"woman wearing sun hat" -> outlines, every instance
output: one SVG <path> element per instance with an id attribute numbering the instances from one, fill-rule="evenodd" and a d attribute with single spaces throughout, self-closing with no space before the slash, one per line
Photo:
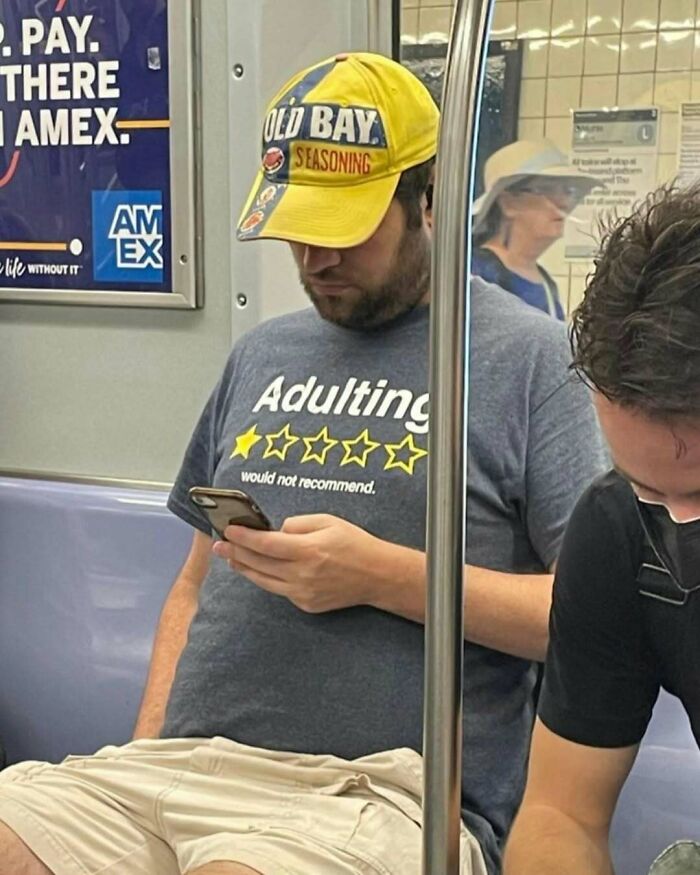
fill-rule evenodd
<path id="1" fill-rule="evenodd" d="M 548 140 L 530 141 L 520 140 L 500 149 L 489 158 L 485 166 L 485 192 L 473 205 L 474 252 L 471 265 L 472 273 L 498 285 L 554 317 L 563 320 L 564 314 L 555 281 L 537 261 L 547 248 L 563 236 L 565 220 L 580 200 L 599 184 L 595 178 L 581 173 L 569 164 L 566 155 Z"/>

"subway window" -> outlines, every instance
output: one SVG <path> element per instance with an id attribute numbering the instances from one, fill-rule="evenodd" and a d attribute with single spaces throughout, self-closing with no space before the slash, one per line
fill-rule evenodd
<path id="1" fill-rule="evenodd" d="M 551 243 L 537 259 L 539 278 L 525 268 L 525 281 L 543 278 L 545 308 L 555 293 L 562 313 L 570 315 L 581 300 L 597 241 L 597 219 L 613 211 L 623 215 L 657 186 L 676 180 L 686 185 L 700 177 L 700 159 L 696 142 L 700 128 L 700 24 L 696 0 L 585 0 L 575 3 L 564 0 L 495 0 L 491 25 L 489 53 L 480 118 L 476 196 L 490 189 L 487 206 L 504 190 L 505 179 L 525 176 L 528 170 L 548 168 L 565 180 L 562 185 L 550 185 L 547 191 L 516 191 L 525 206 L 524 196 L 552 195 L 561 215 L 550 226 Z M 454 4 L 402 0 L 400 29 L 402 61 L 419 74 L 439 99 Z M 475 246 L 492 241 L 499 222 L 482 214 L 475 220 Z M 491 279 L 502 280 L 509 265 L 496 264 L 497 255 L 488 251 L 481 266 Z M 485 162 L 504 146 L 518 143 L 514 148 L 498 155 L 489 175 Z M 517 220 L 511 229 L 517 238 Z"/>

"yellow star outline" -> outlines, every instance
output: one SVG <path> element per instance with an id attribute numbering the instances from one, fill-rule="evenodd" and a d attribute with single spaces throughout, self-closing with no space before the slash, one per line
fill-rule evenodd
<path id="1" fill-rule="evenodd" d="M 389 470 L 393 468 L 398 468 L 404 471 L 411 476 L 414 474 L 414 468 L 416 463 L 419 459 L 428 455 L 427 451 L 415 445 L 412 434 L 407 434 L 401 443 L 397 444 L 389 444 L 385 445 L 385 449 L 389 455 L 389 459 L 383 470 Z M 410 453 L 408 459 L 402 459 L 398 458 L 398 453 L 404 449 L 408 449 Z"/>
<path id="2" fill-rule="evenodd" d="M 358 437 L 352 440 L 346 440 L 341 442 L 345 450 L 345 454 L 340 464 L 340 467 L 353 463 L 357 464 L 361 467 L 366 467 L 368 455 L 382 445 L 372 440 L 366 428 Z M 353 450 L 360 445 L 363 447 L 358 453 Z"/>
<path id="3" fill-rule="evenodd" d="M 325 466 L 328 453 L 334 446 L 338 444 L 338 441 L 330 438 L 328 432 L 328 427 L 326 426 L 315 436 L 303 439 L 306 450 L 301 460 L 302 464 L 313 460 Z M 321 447 L 314 449 L 320 442 L 324 442 Z"/>
<path id="4" fill-rule="evenodd" d="M 262 436 L 257 434 L 256 429 L 258 424 L 254 424 L 247 432 L 236 437 L 235 442 L 235 447 L 232 452 L 230 457 L 231 459 L 240 456 L 247 460 L 253 447 L 258 441 L 262 439 Z"/>
<path id="5" fill-rule="evenodd" d="M 299 439 L 299 437 L 293 436 L 290 430 L 292 426 L 288 423 L 282 430 L 275 434 L 266 435 L 267 447 L 263 455 L 263 459 L 276 457 L 283 461 L 286 461 L 286 456 L 289 450 Z M 280 446 L 275 446 L 276 441 L 280 441 Z"/>

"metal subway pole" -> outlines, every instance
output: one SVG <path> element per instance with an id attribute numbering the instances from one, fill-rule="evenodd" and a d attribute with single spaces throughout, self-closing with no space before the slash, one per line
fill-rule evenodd
<path id="1" fill-rule="evenodd" d="M 424 716 L 424 798 L 423 875 L 458 875 L 460 870 L 463 644 L 463 581 L 465 529 L 466 419 L 468 389 L 469 279 L 465 266 L 470 258 L 471 238 L 467 234 L 467 205 L 472 193 L 478 130 L 478 117 L 492 0 L 457 0 L 448 54 L 440 129 L 435 196 L 433 258 L 431 289 L 430 420 L 427 531 L 427 600 Z"/>

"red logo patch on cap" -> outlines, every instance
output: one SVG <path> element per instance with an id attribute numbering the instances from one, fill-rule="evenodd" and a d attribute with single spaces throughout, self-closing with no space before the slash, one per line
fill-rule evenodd
<path id="1" fill-rule="evenodd" d="M 261 210 L 257 210 L 248 216 L 241 225 L 240 229 L 241 233 L 248 232 L 252 230 L 260 224 L 265 219 L 265 213 Z"/>
<path id="2" fill-rule="evenodd" d="M 280 169 L 285 163 L 285 156 L 282 150 L 277 147 L 270 147 L 265 153 L 262 160 L 262 166 L 265 173 L 274 173 Z"/>

